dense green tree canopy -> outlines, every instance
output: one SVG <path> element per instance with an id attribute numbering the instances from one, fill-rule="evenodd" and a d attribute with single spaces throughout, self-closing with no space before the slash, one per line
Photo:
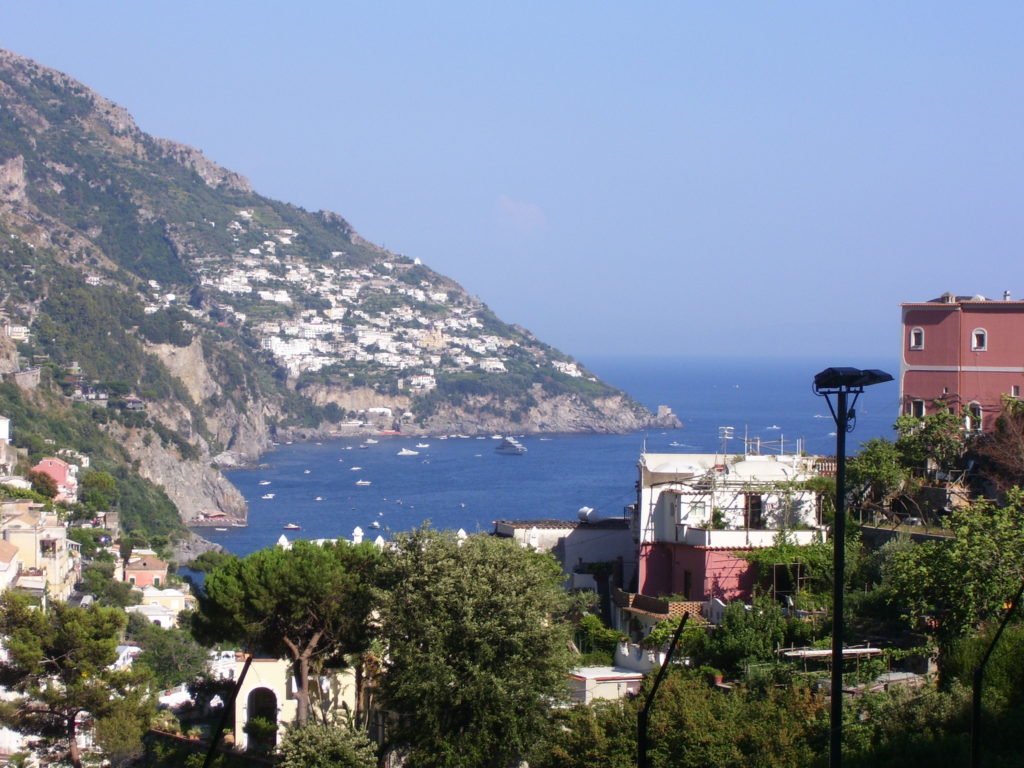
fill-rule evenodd
<path id="1" fill-rule="evenodd" d="M 925 468 L 931 462 L 940 469 L 952 468 L 962 455 L 964 448 L 963 424 L 958 416 L 947 408 L 919 417 L 904 414 L 897 419 L 895 426 L 899 436 L 895 444 L 902 458 L 904 465 Z"/>
<path id="2" fill-rule="evenodd" d="M 293 661 L 298 682 L 298 720 L 305 723 L 310 710 L 309 673 L 325 662 L 364 649 L 368 641 L 372 589 L 380 558 L 379 550 L 370 543 L 356 546 L 342 541 L 322 545 L 300 540 L 293 543 L 290 548 L 274 547 L 255 552 L 242 559 L 228 559 L 207 576 L 194 624 L 197 635 L 211 642 L 238 642 L 248 651 L 269 653 Z"/>
<path id="3" fill-rule="evenodd" d="M 943 644 L 968 634 L 982 624 L 1000 616 L 1005 604 L 1014 596 L 1024 577 L 1024 491 L 1012 488 L 1004 505 L 981 501 L 950 513 L 946 525 L 954 535 L 945 541 L 931 542 L 896 550 L 887 563 L 883 576 L 891 600 L 901 608 L 905 617 L 915 623 L 926 616 L 935 620 L 937 636 Z"/>
<path id="4" fill-rule="evenodd" d="M 0 666 L 0 682 L 19 696 L 0 707 L 0 722 L 23 732 L 40 734 L 64 740 L 69 746 L 71 762 L 78 768 L 81 764 L 76 738 L 76 717 L 83 711 L 100 718 L 112 713 L 115 707 L 136 711 L 142 706 L 144 673 L 137 670 L 114 671 L 110 668 L 117 656 L 116 648 L 126 621 L 123 611 L 95 606 L 85 609 L 54 601 L 45 612 L 30 605 L 26 598 L 9 592 L 0 597 L 0 633 L 9 657 Z"/>
<path id="5" fill-rule="evenodd" d="M 523 756 L 547 726 L 549 710 L 566 696 L 571 626 L 562 620 L 568 597 L 560 587 L 561 569 L 550 555 L 528 551 L 507 540 L 477 534 L 461 542 L 452 534 L 422 528 L 396 538 L 396 551 L 387 566 L 379 610 L 380 631 L 388 652 L 378 687 L 385 707 L 400 715 L 389 745 L 409 750 L 410 766 L 489 766 L 504 768 Z"/>

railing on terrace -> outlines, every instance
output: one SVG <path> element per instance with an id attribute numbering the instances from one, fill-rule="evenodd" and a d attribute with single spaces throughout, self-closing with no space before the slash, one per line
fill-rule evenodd
<path id="1" fill-rule="evenodd" d="M 724 548 L 768 547 L 773 545 L 781 531 L 775 530 L 753 529 L 737 529 L 733 530 L 696 528 L 685 525 L 677 525 L 677 541 L 693 546 Z M 820 529 L 786 530 L 787 539 L 798 545 L 805 545 L 824 540 L 826 533 Z"/>

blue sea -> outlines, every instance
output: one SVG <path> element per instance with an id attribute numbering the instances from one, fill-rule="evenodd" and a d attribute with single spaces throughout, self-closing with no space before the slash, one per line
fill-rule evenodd
<path id="1" fill-rule="evenodd" d="M 588 506 L 607 516 L 618 516 L 635 498 L 636 462 L 641 452 L 712 452 L 743 453 L 744 441 L 761 440 L 761 453 L 797 450 L 798 444 L 808 453 L 831 454 L 835 451 L 835 425 L 825 400 L 811 392 L 813 374 L 834 364 L 899 372 L 895 360 L 711 359 L 600 358 L 581 361 L 602 378 L 629 393 L 649 409 L 668 404 L 684 423 L 683 429 L 616 435 L 557 435 L 520 437 L 528 452 L 522 456 L 497 455 L 493 438 L 458 438 L 377 436 L 378 442 L 363 448 L 358 438 L 278 446 L 262 458 L 267 468 L 230 472 L 229 477 L 249 503 L 249 526 L 221 531 L 203 528 L 199 533 L 240 556 L 274 544 L 283 533 L 289 538 L 350 538 L 358 525 L 370 539 L 415 527 L 428 520 L 437 528 L 491 531 L 495 520 L 542 518 L 575 519 L 579 507 Z M 880 436 L 890 438 L 898 409 L 898 385 L 894 382 L 867 389 L 856 406 L 857 423 L 847 442 L 851 454 L 865 440 Z M 732 427 L 732 439 L 723 444 L 721 427 Z M 419 451 L 415 456 L 397 456 L 402 448 Z M 286 524 L 297 524 L 301 530 L 283 530 Z M 356 480 L 370 481 L 370 485 L 356 486 Z"/>

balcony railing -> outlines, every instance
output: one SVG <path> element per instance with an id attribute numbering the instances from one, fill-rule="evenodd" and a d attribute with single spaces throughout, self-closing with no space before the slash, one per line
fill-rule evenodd
<path id="1" fill-rule="evenodd" d="M 752 547 L 759 548 L 773 546 L 780 530 L 753 529 L 712 529 L 696 528 L 685 525 L 677 525 L 677 541 L 693 546 L 738 549 Z M 786 531 L 787 538 L 792 542 L 799 545 L 805 545 L 824 540 L 825 534 L 823 530 L 803 529 Z"/>

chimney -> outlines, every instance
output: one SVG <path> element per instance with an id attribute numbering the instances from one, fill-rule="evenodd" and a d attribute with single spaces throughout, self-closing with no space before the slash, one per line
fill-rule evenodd
<path id="1" fill-rule="evenodd" d="M 1011 295 L 1010 291 L 1004 291 L 1003 296 L 1003 300 L 1006 301 L 1010 301 L 1011 299 Z"/>

